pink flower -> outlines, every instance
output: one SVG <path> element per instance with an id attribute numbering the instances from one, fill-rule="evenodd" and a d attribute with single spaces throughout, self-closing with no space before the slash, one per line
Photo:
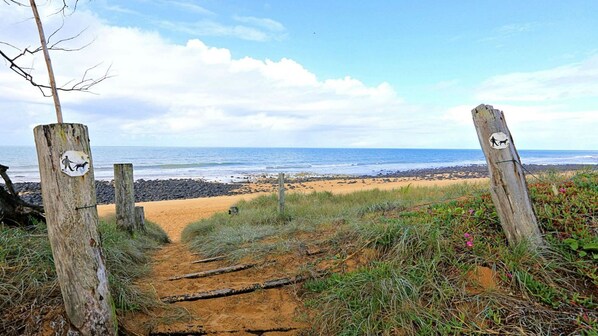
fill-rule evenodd
<path id="1" fill-rule="evenodd" d="M 566 192 L 566 189 L 565 188 L 561 188 L 560 187 L 559 192 L 564 193 Z"/>
<path id="2" fill-rule="evenodd" d="M 510 279 L 512 278 L 512 274 L 510 272 L 506 272 L 506 276 Z"/>
<path id="3" fill-rule="evenodd" d="M 473 246 L 473 241 L 467 241 L 466 244 L 466 246 L 472 248 Z"/>
<path id="4" fill-rule="evenodd" d="M 475 211 L 473 209 L 469 209 L 468 211 L 470 215 L 473 215 Z"/>
<path id="5" fill-rule="evenodd" d="M 472 236 L 468 233 L 465 233 L 464 236 L 467 240 L 468 239 Z"/>

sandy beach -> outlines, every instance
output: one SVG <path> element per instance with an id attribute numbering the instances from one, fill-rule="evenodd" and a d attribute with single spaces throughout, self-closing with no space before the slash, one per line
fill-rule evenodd
<path id="1" fill-rule="evenodd" d="M 261 183 L 250 183 L 244 187 L 244 194 L 177 200 L 171 200 L 148 202 L 140 202 L 136 204 L 144 207 L 146 218 L 160 225 L 173 241 L 179 241 L 181 232 L 188 224 L 210 216 L 218 212 L 228 211 L 229 207 L 242 200 L 249 200 L 275 191 L 275 187 L 271 184 Z M 293 183 L 288 185 L 288 193 L 307 193 L 325 191 L 339 194 L 371 189 L 390 190 L 410 185 L 417 186 L 441 186 L 463 182 L 474 183 L 486 182 L 487 178 L 427 180 L 408 177 L 388 179 L 390 178 L 336 179 Z M 114 204 L 98 205 L 98 210 L 100 217 L 106 217 L 114 214 Z"/>

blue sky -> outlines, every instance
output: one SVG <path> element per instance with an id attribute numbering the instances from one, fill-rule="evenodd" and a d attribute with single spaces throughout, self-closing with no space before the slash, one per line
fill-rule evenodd
<path id="1" fill-rule="evenodd" d="M 598 1 L 284 1 L 98 0 L 80 2 L 76 13 L 67 18 L 63 36 L 88 28 L 79 40 L 95 42 L 80 53 L 56 54 L 56 69 L 64 82 L 98 63 L 111 64 L 111 78 L 93 89 L 98 95 L 62 94 L 66 121 L 88 124 L 94 145 L 352 147 L 449 148 L 479 148 L 469 111 L 482 102 L 503 109 L 518 148 L 532 149 L 598 149 L 598 101 Z M 4 111 L 22 111 L 3 121 L 13 127 L 0 133 L 14 144 L 32 144 L 31 129 L 36 124 L 53 122 L 50 102 L 5 68 L 0 68 L 0 108 Z M 1 4 L 0 40 L 19 46 L 35 45 L 34 25 L 25 9 Z M 49 30 L 60 23 L 56 15 L 44 18 Z M 49 4 L 46 13 L 60 2 Z M 43 67 L 35 67 L 41 77 Z"/>

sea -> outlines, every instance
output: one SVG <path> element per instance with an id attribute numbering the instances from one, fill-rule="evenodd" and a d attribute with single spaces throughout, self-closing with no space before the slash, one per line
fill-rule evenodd
<path id="1" fill-rule="evenodd" d="M 99 180 L 113 180 L 113 163 L 132 163 L 134 167 L 134 179 L 160 179 L 189 178 L 228 183 L 241 181 L 257 177 L 274 176 L 281 172 L 289 175 L 314 176 L 340 175 L 355 176 L 368 175 L 372 176 L 407 170 L 485 164 L 485 159 L 481 150 L 473 149 L 371 149 L 327 148 L 205 148 L 183 147 L 134 147 L 98 146 L 92 148 L 92 156 L 95 178 Z M 8 173 L 13 182 L 39 182 L 39 175 L 36 152 L 34 147 L 18 146 L 0 146 L 0 164 L 10 167 Z M 594 165 L 598 164 L 598 150 L 518 150 L 523 164 L 575 164 Z"/>

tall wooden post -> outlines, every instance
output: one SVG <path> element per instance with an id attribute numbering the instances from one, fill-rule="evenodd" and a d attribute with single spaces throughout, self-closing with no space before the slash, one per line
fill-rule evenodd
<path id="1" fill-rule="evenodd" d="M 533 209 L 520 159 L 505 120 L 503 112 L 494 108 L 490 105 L 483 104 L 471 110 L 479 141 L 487 161 L 491 183 L 491 196 L 501 222 L 502 227 L 511 245 L 526 241 L 534 247 L 542 246 L 543 242 Z"/>
<path id="2" fill-rule="evenodd" d="M 97 230 L 98 220 L 94 175 L 87 126 L 80 124 L 59 123 L 34 127 L 34 134 L 40 171 L 43 202 L 46 214 L 48 233 L 59 283 L 67 314 L 71 323 L 82 335 L 117 335 L 117 325 L 113 302 L 109 291 L 107 274 L 101 249 L 101 241 Z"/>
<path id="3" fill-rule="evenodd" d="M 278 176 L 278 213 L 283 214 L 285 210 L 285 198 L 284 177 L 284 173 L 279 173 Z"/>
<path id="4" fill-rule="evenodd" d="M 125 163 L 123 164 L 114 164 L 114 178 L 116 221 L 118 227 L 131 233 L 134 231 L 135 225 L 135 199 L 134 192 L 133 169 L 133 165 L 130 163 Z"/>

